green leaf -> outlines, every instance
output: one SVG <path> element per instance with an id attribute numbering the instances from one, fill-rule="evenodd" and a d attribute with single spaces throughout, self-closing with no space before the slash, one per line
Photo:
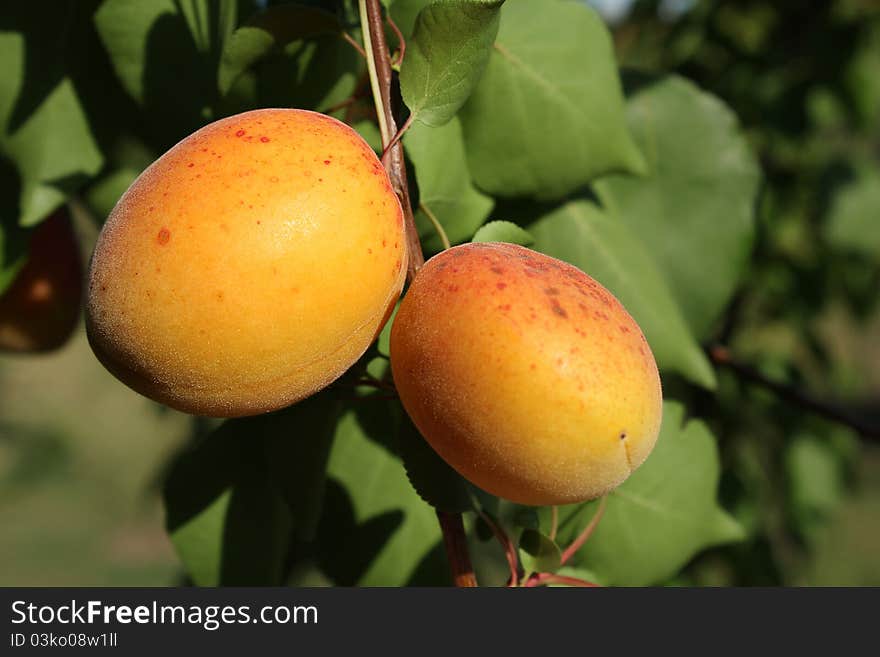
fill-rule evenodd
<path id="1" fill-rule="evenodd" d="M 390 14 L 403 35 L 408 40 L 411 36 L 414 30 L 419 13 L 430 5 L 437 1 L 435 0 L 392 0 L 387 4 L 390 4 Z"/>
<path id="2" fill-rule="evenodd" d="M 182 3 L 171 0 L 144 2 L 137 0 L 106 0 L 95 13 L 94 22 L 100 38 L 110 58 L 114 71 L 125 89 L 145 110 L 145 115 L 160 141 L 162 151 L 212 118 L 211 107 L 217 97 L 217 68 L 224 40 L 231 30 L 229 0 L 214 2 L 204 0 Z"/>
<path id="3" fill-rule="evenodd" d="M 641 177 L 614 175 L 596 180 L 595 189 L 603 205 L 610 213 L 629 225 L 648 247 L 666 277 L 688 323 L 698 337 L 704 337 L 729 302 L 746 269 L 755 231 L 754 209 L 760 176 L 757 162 L 738 126 L 735 114 L 717 98 L 700 90 L 692 83 L 676 76 L 669 76 L 656 80 L 644 80 L 628 99 L 626 113 L 630 129 L 641 149 L 648 166 L 648 173 Z"/>
<path id="4" fill-rule="evenodd" d="M 596 583 L 597 579 L 595 573 L 585 568 L 578 568 L 566 565 L 559 568 L 556 572 L 556 574 L 575 578 L 592 583 Z M 552 583 L 547 586 L 554 587 L 563 587 L 570 586 L 567 584 L 562 584 Z"/>
<path id="5" fill-rule="evenodd" d="M 553 572 L 561 565 L 561 550 L 555 542 L 543 534 L 533 529 L 525 529 L 520 536 L 519 545 L 519 557 L 526 579 L 531 573 L 542 572 Z"/>
<path id="6" fill-rule="evenodd" d="M 504 0 L 449 0 L 434 3 L 424 8 L 418 15 L 400 72 L 400 84 L 402 96 L 414 119 L 430 126 L 440 126 L 451 120 L 466 101 L 481 77 L 489 58 L 499 25 L 499 12 Z"/>
<path id="7" fill-rule="evenodd" d="M 504 242 L 526 246 L 533 244 L 535 240 L 530 233 L 512 222 L 496 220 L 483 225 L 474 235 L 472 241 L 475 242 Z"/>
<path id="8" fill-rule="evenodd" d="M 364 120 L 355 122 L 352 126 L 377 154 L 381 154 L 382 150 L 382 138 L 378 127 L 374 121 Z"/>
<path id="9" fill-rule="evenodd" d="M 437 510 L 453 513 L 460 513 L 472 510 L 469 483 L 464 479 L 438 455 L 409 419 L 405 416 L 402 422 L 398 446 L 408 479 L 420 497 Z"/>
<path id="10" fill-rule="evenodd" d="M 861 175 L 838 190 L 833 197 L 826 226 L 827 236 L 830 243 L 840 249 L 861 253 L 880 261 L 880 173 L 872 170 Z"/>
<path id="11" fill-rule="evenodd" d="M 33 226 L 43 220 L 101 168 L 103 160 L 73 85 L 65 71 L 66 37 L 53 31 L 64 27 L 63 20 L 71 6 L 48 18 L 39 15 L 37 6 L 14 7 L 9 19 L 11 30 L 0 32 L 0 153 L 3 159 L 0 184 L 5 197 L 0 208 L 0 220 L 9 232 L 12 225 Z M 14 262 L 17 258 L 4 257 L 4 262 Z"/>
<path id="12" fill-rule="evenodd" d="M 398 301 L 394 308 L 385 325 L 382 329 L 377 340 L 376 344 L 377 352 L 386 358 L 390 358 L 390 334 L 395 318 L 400 306 L 400 301 Z"/>
<path id="13" fill-rule="evenodd" d="M 0 225 L 0 295 L 4 292 L 13 282 L 21 269 L 27 261 L 30 231 L 22 228 L 15 221 L 8 222 L 2 221 Z M 0 193 L 2 193 L 2 184 L 0 184 Z"/>
<path id="14" fill-rule="evenodd" d="M 500 31 L 482 79 L 460 112 L 470 168 L 477 185 L 494 196 L 532 196 L 540 198 L 560 198 L 587 184 L 593 177 L 613 171 L 640 171 L 644 163 L 626 128 L 623 112 L 623 99 L 609 35 L 600 18 L 585 5 L 554 0 L 541 3 L 539 11 L 530 0 L 509 0 L 502 9 Z"/>
<path id="15" fill-rule="evenodd" d="M 263 416 L 262 420 L 263 432 L 268 442 L 269 474 L 276 482 L 293 516 L 295 536 L 304 540 L 310 540 L 315 537 L 321 513 L 321 504 L 326 478 L 326 468 L 337 424 L 343 407 L 332 390 L 326 390 L 274 414 Z"/>
<path id="16" fill-rule="evenodd" d="M 862 31 L 859 45 L 850 56 L 842 75 L 843 82 L 847 89 L 863 125 L 870 130 L 875 130 L 880 122 L 880 28 L 876 20 L 870 22 L 868 29 Z"/>
<path id="17" fill-rule="evenodd" d="M 705 424 L 698 420 L 684 421 L 684 409 L 678 402 L 666 402 L 660 436 L 652 454 L 623 484 L 609 495 L 605 513 L 589 540 L 572 558 L 570 565 L 590 571 L 597 582 L 606 585 L 652 585 L 668 579 L 699 551 L 711 546 L 743 539 L 743 529 L 715 502 L 720 474 L 719 456 L 715 440 Z M 558 540 L 561 545 L 569 544 L 581 531 L 593 516 L 597 502 L 561 507 Z"/>
<path id="18" fill-rule="evenodd" d="M 789 513 L 796 529 L 808 539 L 815 539 L 817 533 L 828 521 L 842 500 L 845 488 L 844 470 L 839 456 L 828 442 L 808 434 L 803 434 L 795 437 L 786 448 L 784 455 L 784 465 L 789 501 Z"/>
<path id="19" fill-rule="evenodd" d="M 511 515 L 511 520 L 515 526 L 527 529 L 539 530 L 540 526 L 540 520 L 537 512 L 534 507 L 529 507 L 521 506 Z"/>
<path id="20" fill-rule="evenodd" d="M 278 585 L 282 582 L 290 539 L 294 534 L 307 539 L 314 534 L 319 516 L 324 486 L 324 471 L 336 416 L 337 403 L 329 393 L 322 393 L 280 412 L 262 416 L 227 421 L 176 460 L 167 479 L 164 494 L 167 527 L 174 545 L 193 581 L 199 585 Z"/>
<path id="21" fill-rule="evenodd" d="M 687 326 L 677 303 L 647 249 L 624 223 L 610 219 L 597 205 L 585 200 L 578 200 L 564 204 L 526 227 L 535 239 L 534 248 L 575 265 L 607 287 L 624 305 L 640 326 L 648 341 L 661 370 L 675 371 L 704 387 L 711 388 L 715 385 L 714 371 Z"/>
<path id="22" fill-rule="evenodd" d="M 14 134 L 3 136 L 0 148 L 15 164 L 21 180 L 21 192 L 19 202 L 19 223 L 24 226 L 35 226 L 65 201 L 75 191 L 100 170 L 103 160 L 70 79 L 65 78 L 58 85 L 25 121 Z"/>
<path id="23" fill-rule="evenodd" d="M 159 0 L 155 2 L 146 3 L 135 0 L 106 0 L 95 14 L 95 26 L 110 56 L 115 71 L 126 90 L 135 100 L 143 103 L 147 94 L 145 74 L 148 62 L 151 34 L 157 32 L 159 19 L 177 24 L 178 12 L 173 0 Z M 197 53 L 195 39 L 187 32 L 193 53 Z M 175 70 L 175 78 L 180 73 Z"/>
<path id="24" fill-rule="evenodd" d="M 291 42 L 278 51 L 264 58 L 256 68 L 257 106 L 296 107 L 322 111 L 351 96 L 355 89 L 358 77 L 364 68 L 364 61 L 357 52 L 337 35 L 321 35 L 310 39 Z"/>
<path id="25" fill-rule="evenodd" d="M 398 430 L 400 407 L 365 398 L 358 402 L 357 411 L 346 412 L 338 426 L 327 472 L 331 478 L 319 535 L 318 557 L 325 572 L 339 584 L 366 586 L 399 586 L 408 582 L 424 559 L 428 558 L 440 539 L 439 525 L 434 510 L 420 498 L 409 482 L 400 459 L 389 445 L 393 445 Z"/>
<path id="26" fill-rule="evenodd" d="M 466 159 L 461 129 L 458 119 L 453 119 L 443 127 L 435 128 L 415 123 L 406 134 L 403 141 L 410 159 L 414 165 L 419 191 L 420 206 L 426 207 L 442 226 L 451 244 L 467 241 L 488 216 L 493 206 L 492 199 L 477 191 L 471 181 Z M 424 209 L 419 207 L 415 217 L 424 249 L 429 252 L 437 252 L 443 248 L 442 242 Z"/>
<path id="27" fill-rule="evenodd" d="M 273 50 L 292 42 L 324 35 L 339 35 L 342 29 L 334 15 L 321 9 L 294 4 L 287 4 L 270 8 L 258 14 L 245 25 L 237 29 L 225 43 L 218 73 L 218 82 L 221 93 L 226 94 L 240 75 Z"/>
<path id="28" fill-rule="evenodd" d="M 127 167 L 123 167 L 108 173 L 89 188 L 85 196 L 86 201 L 96 217 L 100 221 L 104 221 L 122 195 L 139 175 L 141 171 Z"/>
<path id="29" fill-rule="evenodd" d="M 282 582 L 282 567 L 287 548 L 292 520 L 278 488 L 266 477 L 265 444 L 260 440 L 251 441 L 243 422 L 229 422 L 213 434 L 206 437 L 190 452 L 183 454 L 175 464 L 166 483 L 165 496 L 168 529 L 173 543 L 193 582 L 201 586 L 234 585 L 273 585 Z"/>

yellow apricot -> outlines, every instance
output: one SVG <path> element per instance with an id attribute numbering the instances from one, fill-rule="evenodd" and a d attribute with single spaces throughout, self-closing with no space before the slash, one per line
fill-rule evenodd
<path id="1" fill-rule="evenodd" d="M 0 351 L 26 353 L 50 351 L 63 345 L 75 330 L 79 314 L 82 291 L 83 265 L 68 210 L 61 209 L 40 223 L 31 236 L 27 260 L 10 285 L 0 298 Z"/>
<path id="2" fill-rule="evenodd" d="M 637 324 L 612 294 L 576 267 L 533 251 L 505 243 L 459 245 L 434 257 L 418 272 L 401 305 L 391 331 L 391 367 L 402 404 L 419 430 L 443 459 L 474 484 L 497 496 L 528 505 L 566 504 L 595 498 L 618 486 L 647 458 L 658 436 L 662 411 L 661 384 L 655 360 Z"/>
<path id="3" fill-rule="evenodd" d="M 183 140 L 148 167 L 119 200 L 99 235 L 89 274 L 86 329 L 95 354 L 112 373 L 138 392 L 182 411 L 209 416 L 230 417 L 271 411 L 303 399 L 332 382 L 360 357 L 375 337 L 402 288 L 406 268 L 402 210 L 384 169 L 369 146 L 348 126 L 326 115 L 295 109 L 268 109 L 247 112 L 211 123 Z"/>

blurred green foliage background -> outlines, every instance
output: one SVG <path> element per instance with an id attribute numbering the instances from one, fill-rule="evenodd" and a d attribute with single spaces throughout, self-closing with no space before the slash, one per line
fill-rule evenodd
<path id="1" fill-rule="evenodd" d="M 677 72 L 720 97 L 736 112 L 762 165 L 764 180 L 757 211 L 759 228 L 748 276 L 715 333 L 715 339 L 764 376 L 839 406 L 864 422 L 880 423 L 880 24 L 880 6 L 869 0 L 799 1 L 673 2 L 600 2 L 613 31 L 619 64 L 628 70 Z M 180 566 L 164 530 L 159 494 L 164 470 L 194 430 L 194 420 L 149 402 L 121 385 L 96 362 L 81 329 L 63 350 L 46 356 L 0 356 L 0 585 L 169 585 L 183 581 Z M 880 585 L 880 442 L 792 405 L 722 367 L 718 395 L 690 389 L 679 391 L 720 438 L 723 464 L 721 501 L 748 531 L 746 541 L 701 553 L 670 583 L 708 585 Z M 113 73 L 97 39 L 80 45 L 83 58 L 69 72 L 78 89 L 104 84 L 106 107 L 86 108 L 97 121 L 96 138 L 114 160 L 110 175 L 85 188 L 72 203 L 86 259 L 106 208 L 145 163 L 202 122 L 200 99 L 194 92 L 183 106 L 167 107 L 159 94 L 138 107 L 112 83 Z M 199 78 L 189 54 L 169 52 L 163 75 Z M 114 113 L 140 113 L 138 139 L 120 138 Z M 60 32 L 70 20 L 89 20 L 97 1 L 72 18 L 61 12 L 51 16 Z M 38 52 L 51 53 L 51 43 L 33 45 Z"/>

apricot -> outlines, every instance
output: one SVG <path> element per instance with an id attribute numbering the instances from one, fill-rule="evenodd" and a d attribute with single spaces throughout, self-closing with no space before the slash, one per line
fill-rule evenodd
<path id="1" fill-rule="evenodd" d="M 331 117 L 292 108 L 250 111 L 211 123 L 181 141 L 148 167 L 119 200 L 99 235 L 89 271 L 86 327 L 95 354 L 112 373 L 136 391 L 181 411 L 208 416 L 231 417 L 267 412 L 297 402 L 331 383 L 360 357 L 377 334 L 400 293 L 406 271 L 402 210 L 385 172 L 373 151 L 354 130 Z"/>
<path id="2" fill-rule="evenodd" d="M 0 298 L 0 351 L 21 353 L 46 352 L 60 347 L 70 338 L 77 324 L 82 294 L 83 268 L 79 248 L 68 211 L 62 208 L 40 223 L 31 236 L 27 260 L 10 285 Z"/>
<path id="3" fill-rule="evenodd" d="M 391 370 L 402 403 L 418 429 L 440 456 L 469 481 L 492 494 L 526 505 L 566 504 L 599 497 L 619 485 L 647 458 L 657 438 L 662 414 L 661 384 L 654 357 L 638 325 L 610 292 L 576 267 L 525 248 L 500 242 L 458 246 L 433 257 L 417 274 L 402 302 L 391 330 Z"/>

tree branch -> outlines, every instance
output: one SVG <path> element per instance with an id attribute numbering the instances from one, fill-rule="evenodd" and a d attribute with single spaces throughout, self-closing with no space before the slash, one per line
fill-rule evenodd
<path id="1" fill-rule="evenodd" d="M 384 150 L 388 151 L 383 163 L 389 176 L 393 188 L 403 208 L 408 260 L 408 280 L 412 279 L 424 263 L 424 259 L 416 227 L 409 195 L 403 149 L 401 142 L 392 143 L 397 132 L 397 126 L 393 111 L 391 93 L 393 74 L 390 61 L 390 55 L 385 37 L 382 10 L 379 0 L 358 0 L 369 73 Z"/>
<path id="2" fill-rule="evenodd" d="M 425 261 L 416 227 L 409 194 L 402 142 L 394 137 L 399 133 L 393 110 L 391 93 L 393 78 L 389 52 L 385 36 L 382 9 L 379 0 L 358 0 L 359 11 L 371 85 L 384 151 L 383 163 L 403 211 L 408 260 L 407 267 L 407 279 L 412 280 Z M 470 560 L 461 513 L 448 513 L 437 510 L 437 513 L 455 585 L 459 587 L 477 587 L 476 578 Z"/>
<path id="3" fill-rule="evenodd" d="M 732 372 L 741 379 L 769 390 L 782 400 L 833 421 L 846 426 L 859 434 L 865 439 L 880 440 L 880 426 L 871 424 L 830 402 L 818 399 L 804 392 L 785 384 L 770 379 L 753 367 L 737 361 L 725 346 L 715 345 L 708 349 L 708 354 L 713 363 Z"/>
<path id="4" fill-rule="evenodd" d="M 477 583 L 473 568 L 471 564 L 461 513 L 450 513 L 438 510 L 436 512 L 442 530 L 444 543 L 449 561 L 455 587 L 476 587 Z"/>

